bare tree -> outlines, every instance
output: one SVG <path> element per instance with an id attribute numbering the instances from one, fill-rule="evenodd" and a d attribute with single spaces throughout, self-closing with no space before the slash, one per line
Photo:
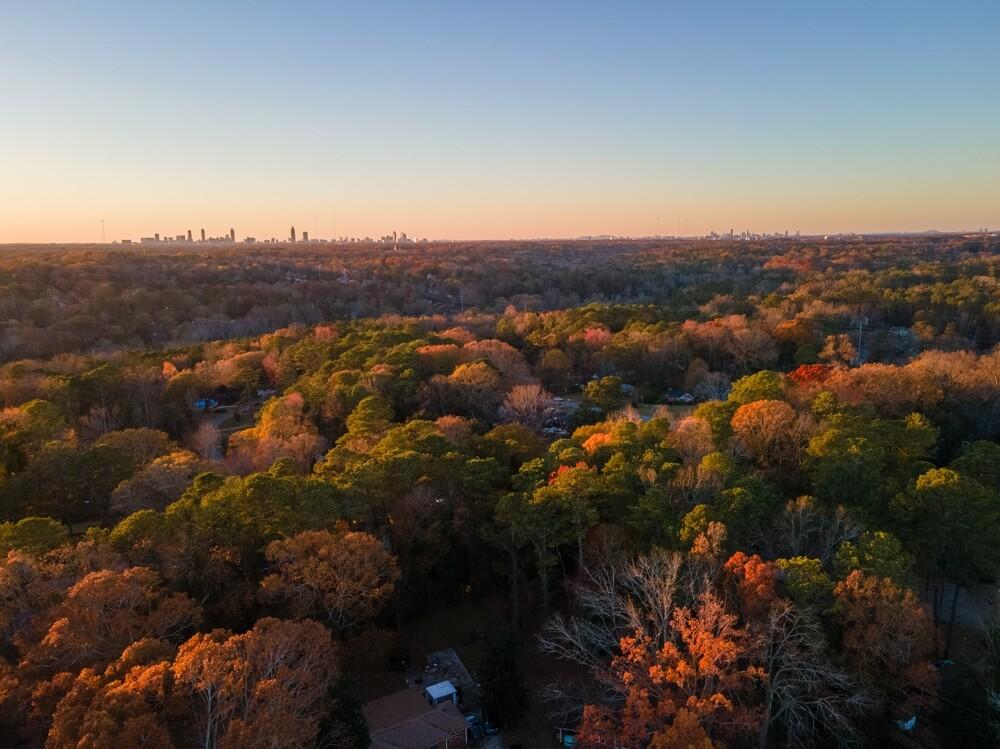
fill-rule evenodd
<path id="1" fill-rule="evenodd" d="M 786 601 L 779 601 L 770 610 L 761 631 L 762 665 L 767 674 L 764 702 L 765 713 L 758 744 L 763 749 L 780 732 L 780 745 L 792 747 L 814 747 L 818 736 L 831 736 L 841 746 L 848 745 L 855 736 L 854 717 L 873 706 L 873 702 L 847 673 L 835 666 L 826 655 L 826 637 L 818 621 L 797 609 Z"/>
<path id="2" fill-rule="evenodd" d="M 201 422 L 191 438 L 191 446 L 200 457 L 204 460 L 211 460 L 221 457 L 220 446 L 220 430 L 211 422 L 206 420 Z"/>
<path id="3" fill-rule="evenodd" d="M 655 548 L 650 552 L 631 560 L 609 560 L 592 568 L 585 568 L 580 580 L 572 584 L 571 589 L 578 614 L 567 617 L 558 613 L 550 619 L 538 637 L 541 651 L 601 672 L 623 637 L 641 629 L 662 640 L 669 631 L 669 622 L 675 607 L 683 560 L 680 554 Z"/>
<path id="4" fill-rule="evenodd" d="M 93 440 L 103 435 L 121 428 L 124 423 L 119 407 L 116 405 L 109 408 L 102 405 L 92 407 L 80 420 L 80 432 L 87 439 Z"/>
<path id="5" fill-rule="evenodd" d="M 570 681 L 549 684 L 544 691 L 545 699 L 552 702 L 560 715 L 579 715 L 585 704 L 620 704 L 624 696 L 608 665 L 618 653 L 623 638 L 641 632 L 648 636 L 654 651 L 677 639 L 675 622 L 677 610 L 701 599 L 716 587 L 709 576 L 700 573 L 698 567 L 686 566 L 682 555 L 659 549 L 631 560 L 613 560 L 585 570 L 572 588 L 576 613 L 569 616 L 557 614 L 548 621 L 538 639 L 541 651 L 584 667 L 594 677 L 586 684 Z M 762 749 L 776 741 L 791 747 L 810 747 L 820 735 L 833 738 L 839 745 L 847 745 L 856 737 L 854 719 L 874 705 L 869 695 L 860 690 L 852 677 L 832 663 L 827 654 L 827 640 L 819 621 L 779 598 L 748 626 L 751 658 L 765 674 L 762 723 L 757 740 Z"/>
<path id="6" fill-rule="evenodd" d="M 622 638 L 638 631 L 646 631 L 658 637 L 661 643 L 670 636 L 670 621 L 675 609 L 675 600 L 681 592 L 682 555 L 655 547 L 651 552 L 631 560 L 621 555 L 610 555 L 597 564 L 583 570 L 579 579 L 570 586 L 577 613 L 567 616 L 557 613 L 546 623 L 538 639 L 540 651 L 584 667 L 589 675 L 585 678 L 563 678 L 548 684 L 541 690 L 541 699 L 553 706 L 552 719 L 563 725 L 580 719 L 585 705 L 610 703 L 622 700 L 620 685 L 612 678 L 608 666 L 618 649 Z"/>
<path id="7" fill-rule="evenodd" d="M 819 559 L 825 564 L 830 562 L 836 550 L 842 542 L 856 539 L 864 528 L 841 506 L 831 509 L 823 508 L 812 496 L 803 496 L 789 502 L 777 520 L 773 531 L 760 538 L 770 557 L 810 556 Z"/>
<path id="8" fill-rule="evenodd" d="M 642 421 L 642 417 L 639 411 L 629 402 L 623 408 L 613 411 L 607 415 L 605 421 L 612 423 L 630 422 L 634 424 L 640 424 Z"/>
<path id="9" fill-rule="evenodd" d="M 500 409 L 501 418 L 506 421 L 517 422 L 535 431 L 541 431 L 551 415 L 553 406 L 553 396 L 538 383 L 515 385 L 507 395 Z"/>

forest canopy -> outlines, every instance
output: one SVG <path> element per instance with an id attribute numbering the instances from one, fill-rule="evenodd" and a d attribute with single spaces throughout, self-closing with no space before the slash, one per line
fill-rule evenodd
<path id="1" fill-rule="evenodd" d="M 278 249 L 254 246 L 186 252 L 5 250 L 0 256 L 0 744 L 21 747 L 368 747 L 369 736 L 359 706 L 391 678 L 384 642 L 405 645 L 413 632 L 442 611 L 501 608 L 473 664 L 490 722 L 535 746 L 563 727 L 587 747 L 995 746 L 1000 739 L 1000 637 L 995 608 L 1000 551 L 1000 243 L 981 238 L 913 237 L 838 241 L 444 244 Z"/>

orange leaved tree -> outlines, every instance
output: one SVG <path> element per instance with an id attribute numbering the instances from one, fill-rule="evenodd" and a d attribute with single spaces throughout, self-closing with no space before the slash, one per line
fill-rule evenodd
<path id="1" fill-rule="evenodd" d="M 198 745 L 206 749 L 290 749 L 314 744 L 325 712 L 325 697 L 331 684 L 338 676 L 335 647 L 328 630 L 316 621 L 292 622 L 267 618 L 258 620 L 251 631 L 236 636 L 223 629 L 194 636 L 180 647 L 172 668 L 176 693 L 189 697 L 193 707 Z"/>
<path id="2" fill-rule="evenodd" d="M 737 624 L 737 617 L 727 611 L 721 600 L 711 592 L 704 592 L 694 608 L 680 607 L 674 610 L 666 639 L 661 642 L 646 631 L 639 630 L 620 640 L 619 653 L 612 660 L 607 682 L 623 696 L 622 703 L 607 707 L 587 706 L 580 735 L 583 746 L 613 746 L 628 749 L 669 749 L 692 746 L 707 749 L 714 746 L 713 741 L 757 730 L 761 719 L 760 710 L 753 704 L 752 692 L 767 676 L 756 664 L 755 643 L 748 631 Z"/>
<path id="3" fill-rule="evenodd" d="M 399 573 L 395 559 L 373 535 L 360 532 L 306 531 L 286 539 L 275 541 L 268 545 L 265 555 L 275 571 L 262 580 L 262 595 L 285 606 L 293 617 L 321 616 L 338 632 L 344 635 L 378 614 L 393 592 Z"/>

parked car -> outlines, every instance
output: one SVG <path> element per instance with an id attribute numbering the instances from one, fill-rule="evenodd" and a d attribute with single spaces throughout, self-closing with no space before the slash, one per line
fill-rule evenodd
<path id="1" fill-rule="evenodd" d="M 486 735 L 486 731 L 475 714 L 465 714 L 465 718 L 469 732 L 473 740 L 477 740 L 482 738 Z"/>

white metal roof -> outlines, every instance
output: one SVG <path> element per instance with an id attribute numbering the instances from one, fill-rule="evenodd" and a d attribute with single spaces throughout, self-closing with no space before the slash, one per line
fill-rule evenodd
<path id="1" fill-rule="evenodd" d="M 450 697 L 457 692 L 455 686 L 450 681 L 447 680 L 426 686 L 426 691 L 429 697 L 434 701 Z"/>

